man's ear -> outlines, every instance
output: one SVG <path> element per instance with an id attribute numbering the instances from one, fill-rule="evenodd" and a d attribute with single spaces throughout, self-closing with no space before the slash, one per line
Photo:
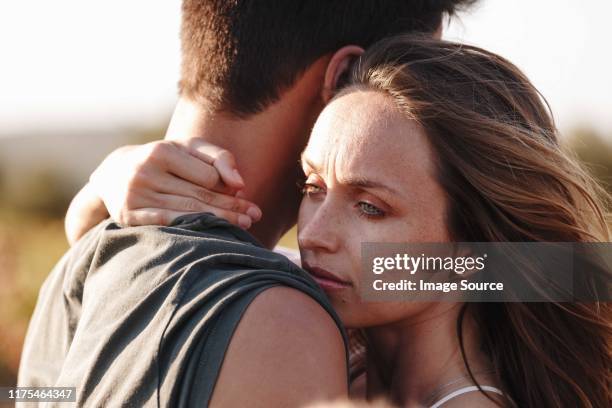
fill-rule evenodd
<path id="1" fill-rule="evenodd" d="M 325 74 L 322 92 L 322 97 L 324 104 L 328 103 L 342 83 L 341 79 L 347 74 L 351 64 L 354 60 L 364 53 L 364 49 L 356 45 L 348 45 L 337 50 L 332 56 L 327 66 Z"/>

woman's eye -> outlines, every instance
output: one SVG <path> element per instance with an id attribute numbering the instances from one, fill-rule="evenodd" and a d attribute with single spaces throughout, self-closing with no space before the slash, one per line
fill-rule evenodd
<path id="1" fill-rule="evenodd" d="M 372 204 L 367 202 L 358 202 L 358 206 L 360 211 L 360 215 L 368 217 L 381 217 L 385 215 L 385 212 Z"/>
<path id="2" fill-rule="evenodd" d="M 320 187 L 314 184 L 309 183 L 305 183 L 302 188 L 302 194 L 309 196 L 315 194 L 322 193 L 324 190 Z"/>

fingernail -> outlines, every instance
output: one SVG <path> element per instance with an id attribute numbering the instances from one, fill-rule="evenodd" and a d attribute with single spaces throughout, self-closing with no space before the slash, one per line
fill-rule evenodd
<path id="1" fill-rule="evenodd" d="M 238 198 L 244 198 L 245 196 L 244 192 L 242 191 L 244 190 L 240 190 L 236 192 L 235 197 Z"/>
<path id="2" fill-rule="evenodd" d="M 252 206 L 247 209 L 246 213 L 249 217 L 255 221 L 259 221 L 261 219 L 262 215 L 261 211 L 258 207 Z"/>
<path id="3" fill-rule="evenodd" d="M 237 169 L 234 169 L 233 171 L 233 175 L 236 181 L 241 184 L 244 185 L 244 181 L 241 176 Z"/>
<path id="4" fill-rule="evenodd" d="M 238 220 L 239 225 L 244 229 L 249 229 L 252 223 L 252 222 L 250 217 L 246 215 L 239 215 Z"/>

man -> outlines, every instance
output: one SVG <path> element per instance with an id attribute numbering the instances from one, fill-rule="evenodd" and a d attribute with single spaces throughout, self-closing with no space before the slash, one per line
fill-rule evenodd
<path id="1" fill-rule="evenodd" d="M 129 150 L 143 172 L 130 179 L 129 192 L 138 191 L 138 182 L 145 185 L 147 207 L 127 203 L 132 223 L 146 224 L 155 220 L 170 227 L 123 227 L 110 221 L 102 222 L 71 248 L 45 282 L 26 338 L 19 376 L 19 386 L 76 386 L 80 405 L 131 405 L 299 406 L 315 400 L 347 395 L 344 338 L 335 314 L 312 280 L 283 257 L 268 251 L 294 222 L 300 197 L 294 184 L 300 173 L 297 161 L 314 120 L 341 81 L 349 62 L 374 41 L 399 32 L 418 31 L 432 35 L 439 31 L 444 13 L 452 13 L 462 1 L 394 1 L 372 0 L 255 2 L 251 1 L 185 0 L 183 4 L 181 94 L 165 141 Z M 86 186 L 76 199 L 72 210 L 106 217 L 98 190 Z M 220 206 L 230 220 L 247 227 L 243 214 L 254 220 L 264 217 L 250 229 L 252 236 L 214 216 L 197 212 Z M 242 198 L 230 201 L 213 192 L 232 193 L 241 188 Z M 234 165 L 225 152 L 229 151 L 243 180 L 232 171 Z M 131 201 L 120 192 L 119 202 Z M 88 230 L 87 222 L 74 230 Z M 159 208 L 147 204 L 158 200 Z M 177 211 L 159 212 L 170 207 Z"/>

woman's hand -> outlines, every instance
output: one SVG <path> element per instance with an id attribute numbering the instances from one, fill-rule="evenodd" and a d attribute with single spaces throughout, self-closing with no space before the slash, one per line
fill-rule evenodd
<path id="1" fill-rule="evenodd" d="M 192 139 L 184 142 L 172 141 L 158 141 L 142 145 L 122 147 L 111 153 L 91 175 L 89 184 L 75 197 L 68 212 L 66 220 L 66 230 L 69 241 L 73 242 L 107 215 L 99 208 L 103 205 L 114 220 L 125 225 L 168 225 L 178 216 L 191 213 L 210 212 L 246 229 L 261 218 L 261 211 L 255 204 L 235 196 L 245 185 L 238 172 L 232 154 L 226 150 L 197 139 Z"/>

